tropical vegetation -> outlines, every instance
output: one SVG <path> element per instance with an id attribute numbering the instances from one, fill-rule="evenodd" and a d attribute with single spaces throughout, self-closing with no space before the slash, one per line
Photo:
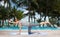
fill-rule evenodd
<path id="1" fill-rule="evenodd" d="M 43 21 L 41 20 L 44 16 L 44 21 L 46 21 L 46 18 L 48 15 L 50 22 L 55 20 L 52 20 L 56 18 L 56 21 L 60 20 L 60 0 L 2 0 L 0 1 L 4 1 L 4 6 L 0 5 L 0 19 L 3 20 L 9 19 L 13 17 L 15 18 L 16 16 L 18 19 L 22 19 L 24 15 L 28 16 L 27 15 L 29 16 L 29 20 L 28 18 L 29 22 L 30 22 L 30 17 L 32 21 L 33 19 L 31 18 L 34 18 L 34 23 L 35 21 L 35 19 L 38 17 L 35 17 L 35 15 L 37 12 L 40 16 L 40 19 L 36 20 L 39 22 Z M 29 13 L 23 15 L 23 12 L 19 10 L 16 10 L 21 7 L 27 7 L 25 9 L 29 11 L 27 12 Z M 13 8 L 11 3 L 15 4 L 14 5 L 14 6 Z M 60 26 L 59 23 L 56 23 L 55 21 L 54 25 L 55 23 L 58 24 L 58 26 Z M 7 2 L 7 7 L 5 7 L 5 5 Z M 6 10 L 7 10 L 7 11 L 6 12 Z M 50 19 L 50 17 L 51 17 L 51 18 Z M 53 24 L 53 23 L 52 22 L 52 24 Z"/>

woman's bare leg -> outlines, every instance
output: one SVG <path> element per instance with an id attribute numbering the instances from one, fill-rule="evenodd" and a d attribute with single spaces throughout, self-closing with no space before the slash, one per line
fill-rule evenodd
<path id="1" fill-rule="evenodd" d="M 20 29 L 18 35 L 22 34 L 21 33 L 21 30 Z"/>
<path id="2" fill-rule="evenodd" d="M 22 26 L 21 25 L 23 24 L 19 23 L 19 28 L 20 26 L 19 30 L 19 34 L 21 34 L 21 28 Z"/>

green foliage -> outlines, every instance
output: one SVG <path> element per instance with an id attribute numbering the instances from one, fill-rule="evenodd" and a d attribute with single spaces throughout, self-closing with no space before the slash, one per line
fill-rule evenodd
<path id="1" fill-rule="evenodd" d="M 22 16 L 24 16 L 22 11 L 18 10 L 14 7 L 11 12 L 10 15 L 11 18 L 16 17 L 20 20 L 24 17 Z"/>
<path id="2" fill-rule="evenodd" d="M 24 16 L 22 11 L 18 10 L 15 16 L 17 17 L 17 19 L 21 20 L 23 17 Z"/>
<path id="3" fill-rule="evenodd" d="M 0 16 L 1 19 L 6 19 L 7 17 L 6 18 L 8 11 L 7 13 L 6 8 L 2 7 L 0 9 L 0 14 L 1 18 Z"/>
<path id="4" fill-rule="evenodd" d="M 41 14 L 42 11 L 44 13 L 44 16 L 47 16 L 47 15 L 49 16 L 50 15 L 50 16 L 52 15 L 53 16 L 54 13 L 56 12 L 58 15 L 60 15 L 60 0 L 11 0 L 11 2 L 10 2 L 10 0 L 3 0 L 5 4 L 7 1 L 8 5 L 7 6 L 8 6 L 8 8 L 3 8 L 1 7 L 1 9 L 0 9 L 1 11 L 0 11 L 0 17 L 4 18 L 2 16 L 5 16 L 7 18 L 8 17 L 12 18 L 12 17 L 15 17 L 16 16 L 17 18 L 22 17 L 21 14 L 23 14 L 23 12 L 19 12 L 19 10 L 17 10 L 17 8 L 15 8 L 16 6 L 19 6 L 20 7 L 21 4 L 22 6 L 27 6 L 28 7 L 27 10 L 34 11 L 34 10 L 39 13 L 38 14 Z M 15 4 L 15 7 L 11 9 L 8 9 L 10 7 L 11 8 L 11 2 L 13 2 Z M 6 10 L 8 10 L 6 11 Z M 54 12 L 54 11 L 56 11 Z M 1 13 L 1 12 L 3 12 Z M 35 12 L 34 13 L 35 14 Z M 9 15 L 9 14 L 11 14 Z M 8 5 L 9 5 L 9 6 Z M 10 13 L 11 12 L 11 13 Z M 8 16 L 7 16 L 8 15 Z M 21 19 L 21 18 L 20 19 Z"/>

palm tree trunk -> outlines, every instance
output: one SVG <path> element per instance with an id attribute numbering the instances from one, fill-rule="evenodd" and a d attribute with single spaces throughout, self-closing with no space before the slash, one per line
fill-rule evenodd
<path id="1" fill-rule="evenodd" d="M 2 28 L 4 25 L 4 20 L 2 20 Z"/>
<path id="2" fill-rule="evenodd" d="M 44 20 L 45 22 L 46 20 L 46 15 L 47 15 L 46 13 Z"/>
<path id="3" fill-rule="evenodd" d="M 58 23 L 57 23 L 60 28 L 60 18 L 58 16 Z"/>
<path id="4" fill-rule="evenodd" d="M 28 18 L 29 22 L 28 31 L 29 34 L 31 34 L 31 30 L 30 19 L 30 14 L 29 16 L 29 20 Z M 29 8 L 29 15 L 30 13 L 30 5 L 29 0 L 27 0 L 27 1 Z"/>
<path id="5" fill-rule="evenodd" d="M 13 20 L 15 23 L 15 17 L 14 15 L 14 20 Z M 14 26 L 15 28 L 15 25 Z"/>
<path id="6" fill-rule="evenodd" d="M 10 27 L 9 22 L 10 19 L 8 17 L 8 27 Z"/>
<path id="7" fill-rule="evenodd" d="M 43 19 L 41 17 L 41 13 L 40 16 L 40 20 Z M 41 22 L 42 21 L 40 21 L 40 22 Z"/>
<path id="8" fill-rule="evenodd" d="M 0 27 L 1 25 L 1 19 L 0 21 Z"/>
<path id="9" fill-rule="evenodd" d="M 32 16 L 30 16 L 31 20 L 32 22 Z"/>
<path id="10" fill-rule="evenodd" d="M 28 21 L 29 23 L 30 21 L 30 16 L 29 14 Z"/>
<path id="11" fill-rule="evenodd" d="M 34 22 L 35 24 L 35 10 L 33 10 L 33 12 Z"/>
<path id="12" fill-rule="evenodd" d="M 34 16 L 34 24 L 35 22 L 35 14 Z"/>
<path id="13" fill-rule="evenodd" d="M 46 11 L 45 20 L 46 22 L 46 18 L 48 11 L 48 0 L 46 2 Z"/>

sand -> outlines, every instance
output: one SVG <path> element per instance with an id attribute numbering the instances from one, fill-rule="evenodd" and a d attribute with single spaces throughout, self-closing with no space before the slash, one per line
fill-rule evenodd
<path id="1" fill-rule="evenodd" d="M 33 30 L 31 31 L 35 33 L 29 35 L 27 31 L 28 30 L 22 30 L 21 34 L 19 36 L 18 33 L 19 33 L 18 30 L 0 30 L 0 37 L 60 37 L 60 30 Z"/>

